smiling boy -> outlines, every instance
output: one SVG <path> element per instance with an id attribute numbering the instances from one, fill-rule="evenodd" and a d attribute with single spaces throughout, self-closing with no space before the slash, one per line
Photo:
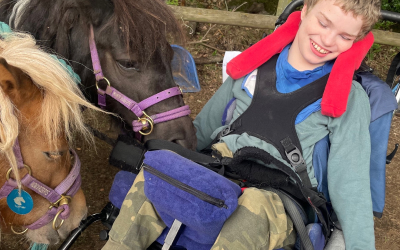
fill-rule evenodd
<path id="1" fill-rule="evenodd" d="M 370 155 L 370 140 L 369 129 L 371 114 L 368 95 L 357 81 L 339 83 L 352 85 L 347 98 L 347 107 L 331 117 L 325 114 L 322 92 L 328 88 L 327 74 L 334 71 L 336 63 L 345 52 L 358 47 L 354 43 L 362 39 L 367 34 L 378 19 L 380 11 L 380 0 L 305 0 L 301 16 L 301 22 L 293 42 L 285 47 L 278 56 L 274 56 L 268 62 L 262 61 L 259 68 L 246 77 L 235 80 L 228 78 L 193 121 L 197 129 L 198 151 L 209 147 L 222 157 L 252 159 L 258 161 L 247 161 L 241 170 L 255 166 L 270 170 L 264 181 L 274 187 L 281 183 L 294 186 L 308 186 L 312 189 L 320 191 L 321 179 L 313 162 L 314 144 L 329 135 L 330 147 L 327 171 L 329 194 L 331 202 L 343 230 L 347 250 L 375 250 L 374 231 L 369 171 Z M 235 250 L 292 248 L 296 240 L 296 233 L 291 219 L 286 215 L 284 206 L 277 193 L 257 188 L 247 188 L 239 198 L 238 207 L 226 221 L 211 250 Z M 126 200 L 110 233 L 110 238 L 103 249 L 145 249 L 160 236 L 166 226 L 145 195 L 142 169 L 128 195 L 134 198 Z M 261 47 L 255 43 L 249 50 L 260 48 L 252 55 L 265 54 L 272 46 Z M 250 170 L 244 178 L 249 181 L 260 176 L 261 171 L 254 174 Z M 288 146 L 296 148 L 299 153 L 284 156 Z M 285 176 L 276 172 L 278 167 L 288 170 Z M 257 152 L 250 157 L 244 157 L 248 149 Z M 276 142 L 276 136 L 286 138 Z M 266 161 L 261 151 L 270 157 Z M 283 26 L 268 37 L 273 37 Z M 304 162 L 297 160 L 303 156 Z M 283 145 L 285 152 L 280 151 Z"/>
<path id="2" fill-rule="evenodd" d="M 321 98 L 306 107 L 296 116 L 295 129 L 300 142 L 311 185 L 315 188 L 319 185 L 313 164 L 313 152 L 315 144 L 329 134 L 330 150 L 328 162 L 328 177 L 329 196 L 343 230 L 347 250 L 375 249 L 374 232 L 369 170 L 370 146 L 369 126 L 370 122 L 370 106 L 367 95 L 359 83 L 353 81 L 348 99 L 346 113 L 334 118 L 321 114 Z M 305 0 L 301 15 L 301 22 L 293 43 L 284 48 L 277 59 L 275 71 L 276 75 L 276 89 L 281 93 L 292 93 L 327 75 L 331 70 L 337 57 L 351 48 L 354 43 L 365 37 L 379 17 L 380 9 L 380 0 Z M 253 80 L 260 71 L 259 67 L 258 72 L 254 71 L 248 77 L 235 80 L 229 77 L 205 106 L 197 117 L 194 123 L 197 129 L 198 151 L 213 143 L 212 148 L 225 157 L 232 157 L 243 148 L 254 147 L 268 152 L 276 158 L 286 161 L 273 145 L 260 138 L 254 131 L 230 132 L 232 126 L 245 122 L 244 115 L 254 102 L 255 96 L 263 97 L 256 92 L 263 90 L 256 87 L 262 79 Z M 279 212 L 283 205 L 274 195 L 267 191 L 250 188 L 245 190 L 239 201 L 239 207 L 227 221 L 216 242 L 213 249 L 273 249 L 290 246 L 293 242 L 292 233 L 292 223 L 289 217 L 282 222 L 281 214 L 270 214 L 271 209 Z M 225 120 L 226 112 L 224 108 L 233 101 L 233 116 L 221 127 L 221 117 Z M 259 113 L 253 115 L 261 117 L 275 104 L 271 103 L 269 107 L 259 104 Z M 255 209 L 258 216 L 241 216 Z M 262 119 L 265 129 L 269 129 L 266 121 Z M 220 133 L 228 128 L 229 132 Z M 280 219 L 274 221 L 271 216 Z M 263 238 L 258 235 L 270 235 Z M 271 228 L 275 228 L 275 232 L 271 232 Z M 268 46 L 262 49 L 268 50 Z"/>

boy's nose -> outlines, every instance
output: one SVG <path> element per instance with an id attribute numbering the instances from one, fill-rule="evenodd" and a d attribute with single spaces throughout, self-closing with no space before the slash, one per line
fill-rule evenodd
<path id="1" fill-rule="evenodd" d="M 332 33 L 334 32 L 330 32 L 326 34 L 321 37 L 321 39 L 323 44 L 321 45 L 328 47 L 330 47 L 334 45 L 335 43 L 335 34 Z"/>

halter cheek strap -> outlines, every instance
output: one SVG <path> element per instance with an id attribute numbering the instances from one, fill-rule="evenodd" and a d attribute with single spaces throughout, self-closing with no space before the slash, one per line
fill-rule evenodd
<path id="1" fill-rule="evenodd" d="M 74 164 L 70 172 L 66 178 L 54 189 L 51 188 L 41 182 L 28 173 L 21 179 L 21 183 L 25 186 L 49 201 L 51 205 L 49 209 L 44 216 L 43 216 L 35 222 L 25 227 L 32 230 L 37 229 L 47 224 L 55 218 L 57 213 L 62 220 L 68 219 L 70 213 L 68 204 L 59 204 L 62 199 L 68 199 L 67 196 L 71 197 L 75 195 L 79 189 L 81 185 L 80 167 L 81 165 L 79 158 L 75 151 L 71 150 L 75 160 Z M 18 187 L 16 181 L 11 178 L 10 177 L 0 189 L 0 199 L 5 198 L 10 194 L 10 192 Z M 13 149 L 15 154 L 19 170 L 25 167 L 24 166 L 19 144 L 17 139 Z"/>
<path id="2" fill-rule="evenodd" d="M 144 100 L 138 103 L 123 94 L 111 86 L 108 80 L 104 77 L 101 66 L 94 38 L 93 26 L 90 24 L 90 36 L 89 41 L 92 63 L 96 79 L 96 81 L 104 80 L 109 84 L 105 90 L 98 88 L 98 105 L 105 110 L 106 104 L 106 95 L 111 97 L 133 112 L 138 118 L 138 120 L 132 122 L 134 132 L 141 132 L 141 130 L 162 122 L 168 121 L 189 115 L 191 112 L 188 105 L 183 106 L 169 111 L 149 116 L 143 112 L 144 110 L 151 106 L 174 96 L 181 95 L 182 93 L 179 87 L 175 87 L 167 89 Z M 141 118 L 144 114 L 147 118 Z"/>

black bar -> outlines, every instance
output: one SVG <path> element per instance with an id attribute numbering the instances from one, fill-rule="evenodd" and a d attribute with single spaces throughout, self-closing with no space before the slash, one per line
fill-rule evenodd
<path id="1" fill-rule="evenodd" d="M 381 10 L 381 19 L 384 20 L 400 23 L 400 13 L 388 11 L 386 10 Z"/>
<path id="2" fill-rule="evenodd" d="M 287 19 L 289 15 L 293 12 L 299 7 L 303 5 L 304 1 L 302 0 L 294 0 L 289 4 L 288 4 L 282 13 L 278 18 L 275 24 L 275 26 L 280 25 L 282 25 Z M 386 10 L 381 10 L 381 19 L 384 20 L 400 23 L 400 13 L 388 11 Z"/>
<path id="3" fill-rule="evenodd" d="M 90 216 L 86 217 L 88 218 L 82 221 L 80 226 L 72 231 L 68 237 L 58 249 L 59 250 L 67 250 L 73 245 L 76 240 L 86 228 L 96 221 L 101 220 L 104 216 L 103 214 L 97 213 L 99 214 L 94 214 Z"/>

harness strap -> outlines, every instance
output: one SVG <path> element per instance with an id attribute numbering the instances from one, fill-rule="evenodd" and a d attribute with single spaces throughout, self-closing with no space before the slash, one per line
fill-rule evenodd
<path id="1" fill-rule="evenodd" d="M 212 157 L 207 155 L 203 154 L 184 148 L 181 146 L 175 143 L 169 141 L 154 139 L 145 142 L 144 146 L 148 151 L 159 150 L 169 150 L 174 152 L 180 155 L 185 158 L 204 166 L 204 165 L 208 165 L 213 164 L 218 162 L 218 159 Z"/>

